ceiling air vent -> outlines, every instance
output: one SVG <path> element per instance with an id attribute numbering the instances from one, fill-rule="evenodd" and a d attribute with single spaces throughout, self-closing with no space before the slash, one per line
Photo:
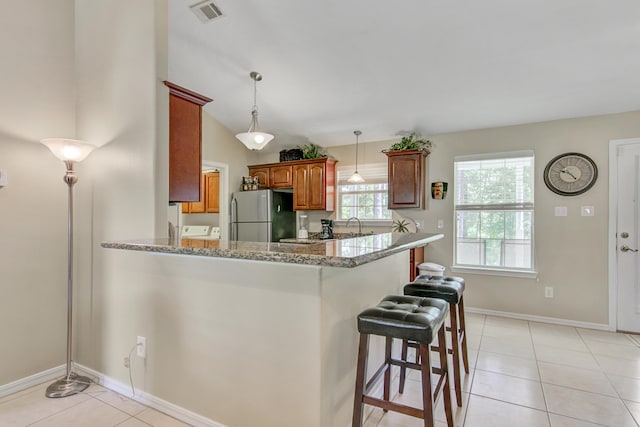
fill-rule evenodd
<path id="1" fill-rule="evenodd" d="M 223 15 L 219 7 L 210 0 L 206 0 L 195 4 L 189 7 L 193 12 L 201 21 L 205 23 L 210 22 L 216 18 L 220 17 Z"/>

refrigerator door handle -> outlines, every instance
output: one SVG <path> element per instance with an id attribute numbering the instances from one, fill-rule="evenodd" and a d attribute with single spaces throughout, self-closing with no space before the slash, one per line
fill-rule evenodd
<path id="1" fill-rule="evenodd" d="M 231 225 L 230 229 L 231 233 L 231 240 L 233 241 L 237 240 L 237 225 L 238 227 L 237 220 L 237 199 L 234 197 L 232 197 L 230 205 L 231 215 Z"/>

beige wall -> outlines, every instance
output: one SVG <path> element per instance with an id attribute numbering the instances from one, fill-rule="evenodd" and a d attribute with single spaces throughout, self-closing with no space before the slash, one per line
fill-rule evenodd
<path id="1" fill-rule="evenodd" d="M 203 111 L 203 119 L 202 138 L 203 142 L 202 153 L 203 161 L 209 161 L 227 164 L 229 167 L 229 194 L 239 190 L 241 186 L 242 177 L 248 174 L 247 165 L 251 164 L 258 163 L 258 153 L 247 149 L 240 141 L 236 139 L 233 133 L 222 125 L 205 111 Z M 228 204 L 229 201 L 220 201 Z M 215 93 L 210 95 L 215 98 Z"/>
<path id="2" fill-rule="evenodd" d="M 37 142 L 43 137 L 73 137 L 75 133 L 73 63 L 74 59 L 73 39 L 74 33 L 73 0 L 55 1 L 39 0 L 30 2 L 3 2 L 0 30 L 0 49 L 4 59 L 2 69 L 2 95 L 0 99 L 0 168 L 8 173 L 8 186 L 0 189 L 0 326 L 1 357 L 0 385 L 5 384 L 64 363 L 66 344 L 66 296 L 67 274 L 66 252 L 67 188 L 63 181 L 65 165 L 55 158 L 47 148 Z"/>
<path id="3" fill-rule="evenodd" d="M 640 136 L 640 112 L 625 113 L 437 135 L 429 137 L 436 144 L 428 158 L 427 187 L 434 181 L 442 180 L 453 184 L 453 161 L 455 156 L 462 155 L 533 149 L 535 154 L 535 238 L 537 279 L 530 279 L 464 274 L 467 281 L 466 304 L 470 307 L 585 322 L 603 325 L 608 324 L 607 241 L 608 225 L 608 140 Z M 546 163 L 557 154 L 571 151 L 581 152 L 590 156 L 598 164 L 599 176 L 594 187 L 586 193 L 575 197 L 563 197 L 550 192 L 543 183 L 542 174 Z M 444 232 L 446 238 L 427 247 L 426 259 L 446 266 L 448 274 L 453 261 L 453 190 L 450 186 L 446 200 L 427 199 L 427 210 L 408 209 L 395 212 L 405 217 L 425 221 L 425 232 Z M 380 151 L 390 146 L 393 141 L 359 144 L 359 163 L 386 162 L 386 156 Z M 353 164 L 355 160 L 355 145 L 329 148 L 328 152 L 343 164 Z M 595 206 L 595 217 L 580 217 L 580 206 Z M 567 206 L 568 217 L 554 217 L 554 206 Z M 329 217 L 330 213 L 318 212 L 309 215 L 319 229 L 319 218 Z M 544 298 L 544 286 L 554 287 L 555 298 Z M 445 227 L 441 230 L 437 229 L 438 219 L 444 220 Z"/>

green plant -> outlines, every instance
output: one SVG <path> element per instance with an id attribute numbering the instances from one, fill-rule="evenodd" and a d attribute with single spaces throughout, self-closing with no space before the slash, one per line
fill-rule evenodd
<path id="1" fill-rule="evenodd" d="M 407 136 L 403 136 L 399 142 L 393 144 L 387 151 L 394 151 L 414 149 L 421 149 L 428 150 L 432 148 L 433 144 L 431 141 L 422 136 L 420 136 L 414 132 Z"/>
<path id="2" fill-rule="evenodd" d="M 324 158 L 329 156 L 326 154 L 321 152 L 321 148 L 315 144 L 311 143 L 312 144 L 297 146 L 298 149 L 302 150 L 303 154 L 303 159 L 309 159 Z"/>
<path id="3" fill-rule="evenodd" d="M 408 227 L 409 223 L 403 219 L 399 219 L 394 221 L 393 222 L 392 227 L 392 231 L 397 232 L 402 232 L 400 233 L 408 232 Z"/>

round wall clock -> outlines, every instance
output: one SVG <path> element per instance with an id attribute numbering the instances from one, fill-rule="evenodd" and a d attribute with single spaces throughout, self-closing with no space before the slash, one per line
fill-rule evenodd
<path id="1" fill-rule="evenodd" d="M 546 166 L 544 170 L 544 182 L 551 191 L 560 195 L 572 196 L 584 193 L 594 185 L 597 178 L 598 172 L 595 162 L 590 158 L 583 154 L 573 152 L 559 155 L 552 159 Z"/>

